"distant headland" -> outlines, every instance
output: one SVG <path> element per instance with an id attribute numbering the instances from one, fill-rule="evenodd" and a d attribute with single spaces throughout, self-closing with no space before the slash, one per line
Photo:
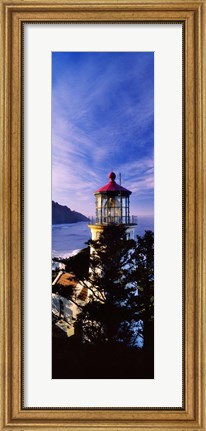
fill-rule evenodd
<path id="1" fill-rule="evenodd" d="M 56 202 L 52 201 L 52 224 L 58 224 L 75 223 L 83 221 L 88 222 L 89 220 L 87 217 L 80 213 L 72 210 L 66 206 L 63 206 Z"/>

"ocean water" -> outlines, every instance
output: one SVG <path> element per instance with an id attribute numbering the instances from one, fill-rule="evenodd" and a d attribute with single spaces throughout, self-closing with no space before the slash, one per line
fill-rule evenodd
<path id="1" fill-rule="evenodd" d="M 91 232 L 88 226 L 87 222 L 80 222 L 78 223 L 69 224 L 53 225 L 52 228 L 52 257 L 68 257 L 73 255 L 86 246 L 85 242 L 91 238 Z M 144 230 L 154 230 L 154 220 L 153 216 L 138 216 L 138 223 L 135 229 L 135 235 L 144 235 Z"/>

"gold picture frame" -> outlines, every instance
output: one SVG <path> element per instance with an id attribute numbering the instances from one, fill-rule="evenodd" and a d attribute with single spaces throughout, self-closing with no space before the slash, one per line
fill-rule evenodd
<path id="1" fill-rule="evenodd" d="M 205 364 L 206 360 L 204 343 L 205 331 L 205 307 L 206 231 L 204 223 L 206 206 L 205 173 L 206 158 L 205 131 L 205 105 L 206 49 L 204 28 L 206 4 L 205 0 L 176 0 L 141 0 L 101 0 L 38 0 L 1 0 L 1 37 L 2 41 L 1 70 L 1 202 L 2 217 L 1 228 L 1 392 L 1 430 L 61 429 L 73 431 L 90 429 L 95 430 L 160 430 L 206 430 L 205 399 L 206 380 L 205 375 Z M 22 306 L 23 252 L 22 175 L 23 171 L 22 140 L 23 135 L 22 46 L 23 22 L 65 22 L 87 22 L 138 22 L 184 22 L 184 139 L 185 147 L 184 158 L 185 180 L 184 269 L 184 308 L 185 312 L 184 325 L 185 342 L 184 347 L 184 408 L 180 409 L 114 409 L 38 409 L 22 407 L 22 359 L 23 355 L 22 336 Z"/>

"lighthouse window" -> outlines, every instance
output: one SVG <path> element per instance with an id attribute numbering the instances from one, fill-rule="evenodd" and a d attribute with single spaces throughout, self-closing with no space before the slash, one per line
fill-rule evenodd
<path id="1" fill-rule="evenodd" d="M 121 207 L 121 198 L 117 196 L 115 198 L 115 207 Z"/>
<path id="2" fill-rule="evenodd" d="M 119 223 L 128 224 L 129 222 L 129 196 L 122 196 L 121 192 L 120 192 L 114 196 L 109 195 L 96 195 L 96 223 L 113 224 L 121 224 Z"/>
<path id="3" fill-rule="evenodd" d="M 101 196 L 96 196 L 96 204 L 97 206 L 101 206 Z"/>

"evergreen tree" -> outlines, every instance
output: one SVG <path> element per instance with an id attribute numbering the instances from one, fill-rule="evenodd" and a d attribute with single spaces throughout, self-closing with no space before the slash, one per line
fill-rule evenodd
<path id="1" fill-rule="evenodd" d="M 106 226 L 104 230 L 97 241 L 90 240 L 88 243 L 92 249 L 90 260 L 90 267 L 89 276 L 80 282 L 88 287 L 89 295 L 88 303 L 83 307 L 77 318 L 77 325 L 81 325 L 84 340 L 95 344 L 100 343 L 122 343 L 130 345 L 133 335 L 133 325 L 134 321 L 133 304 L 135 299 L 136 287 L 131 281 L 134 269 L 133 254 L 136 243 L 132 240 L 127 240 L 125 226 Z"/>
<path id="2" fill-rule="evenodd" d="M 133 256 L 135 260 L 135 270 L 133 274 L 133 279 L 136 284 L 138 291 L 138 295 L 134 304 L 134 312 L 138 315 L 142 322 L 142 335 L 144 342 L 144 349 L 153 349 L 154 343 L 154 232 L 147 230 L 143 237 L 137 236 L 137 241 L 134 255 Z"/>

